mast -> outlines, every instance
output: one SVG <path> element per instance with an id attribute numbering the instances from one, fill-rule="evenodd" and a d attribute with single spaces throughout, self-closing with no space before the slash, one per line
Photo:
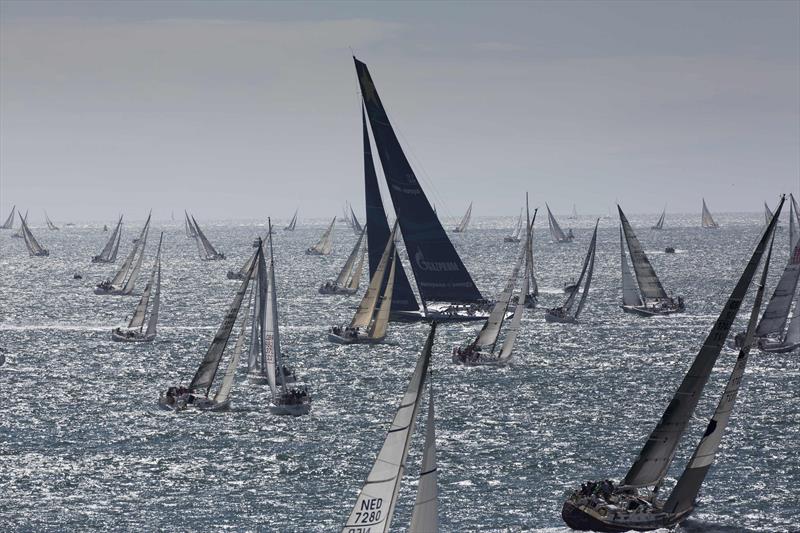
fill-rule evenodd
<path id="1" fill-rule="evenodd" d="M 342 533 L 348 533 L 357 530 L 373 533 L 385 533 L 391 525 L 401 481 L 406 469 L 405 464 L 411 439 L 414 432 L 423 387 L 429 364 L 437 324 L 434 322 L 423 349 L 384 442 L 360 491 L 353 508 L 342 529 Z"/>
<path id="2" fill-rule="evenodd" d="M 656 486 L 660 484 L 666 474 L 680 440 L 694 411 L 728 335 L 776 225 L 783 203 L 783 197 L 775 216 L 765 231 L 727 302 L 672 399 L 623 481 L 623 485 L 633 487 Z"/>
<path id="3" fill-rule="evenodd" d="M 402 149 L 392 127 L 366 65 L 354 58 L 355 65 L 363 99 L 385 176 L 422 300 L 460 303 L 483 303 L 484 299 L 440 223 Z"/>

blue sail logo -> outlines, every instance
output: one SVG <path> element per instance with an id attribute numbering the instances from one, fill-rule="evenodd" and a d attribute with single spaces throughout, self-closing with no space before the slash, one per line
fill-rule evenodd
<path id="1" fill-rule="evenodd" d="M 447 261 L 443 262 L 427 261 L 424 256 L 421 250 L 418 250 L 414 257 L 415 262 L 420 269 L 424 271 L 437 272 L 456 272 L 460 270 L 456 263 Z"/>

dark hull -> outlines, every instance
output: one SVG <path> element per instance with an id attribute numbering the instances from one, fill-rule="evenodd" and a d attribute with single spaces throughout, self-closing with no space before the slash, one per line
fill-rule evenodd
<path id="1" fill-rule="evenodd" d="M 659 316 L 664 316 L 672 314 L 685 312 L 685 309 L 674 308 L 660 309 L 652 310 L 654 309 L 635 306 L 630 306 L 620 305 L 621 308 L 624 312 L 646 317 Z"/>
<path id="2" fill-rule="evenodd" d="M 585 531 L 608 532 L 615 533 L 631 530 L 627 527 L 620 527 L 608 524 L 584 512 L 567 500 L 563 505 L 562 510 L 562 518 L 567 525 L 571 528 L 580 531 Z"/>
<path id="3" fill-rule="evenodd" d="M 621 523 L 624 518 L 617 517 L 615 522 L 608 517 L 598 518 L 582 510 L 567 499 L 562 508 L 562 518 L 569 527 L 576 530 L 615 533 L 627 531 L 651 531 L 663 528 L 673 528 L 691 515 L 692 509 L 680 514 L 669 514 L 661 512 L 651 515 L 651 519 L 636 520 L 636 515 L 620 515 L 630 519 L 635 523 Z"/>

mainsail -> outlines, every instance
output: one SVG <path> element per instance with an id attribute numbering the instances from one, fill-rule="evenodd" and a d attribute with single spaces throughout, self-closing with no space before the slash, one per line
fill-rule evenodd
<path id="1" fill-rule="evenodd" d="M 381 300 L 382 306 L 387 297 L 391 299 L 393 286 L 392 279 L 384 283 L 387 270 L 391 268 L 390 277 L 395 273 L 395 242 L 398 224 L 396 221 L 389 238 L 385 244 L 383 253 L 375 273 L 371 278 L 369 284 L 349 325 L 352 328 L 368 329 L 373 322 L 377 322 L 376 315 L 377 303 Z M 391 257 L 392 266 L 388 265 Z M 369 337 L 373 336 L 370 331 Z M 386 302 L 390 305 L 390 301 Z"/>
<path id="2" fill-rule="evenodd" d="M 264 313 L 263 332 L 262 338 L 263 362 L 271 389 L 274 398 L 277 394 L 276 385 L 276 370 L 280 368 L 282 376 L 283 370 L 278 323 L 277 290 L 275 278 L 273 249 L 272 245 L 271 224 L 270 220 L 270 258 L 267 276 L 267 284 L 266 299 L 263 303 L 262 308 Z M 259 269 L 264 270 L 264 265 L 263 253 L 259 262 Z M 281 385 L 286 391 L 286 379 L 281 379 Z"/>
<path id="3" fill-rule="evenodd" d="M 121 226 L 123 217 L 121 215 L 115 228 L 106 244 L 100 254 L 92 258 L 92 263 L 111 263 L 115 262 L 117 256 L 122 234 Z"/>
<path id="4" fill-rule="evenodd" d="M 236 372 L 245 341 L 247 320 L 249 312 L 249 303 L 245 311 L 241 323 L 241 328 L 234 347 L 233 352 L 226 368 L 221 384 L 214 397 L 214 402 L 219 405 L 227 400 L 233 387 Z"/>
<path id="5" fill-rule="evenodd" d="M 318 242 L 308 250 L 310 253 L 318 255 L 329 255 L 332 250 L 333 233 L 336 220 L 335 216 Z"/>
<path id="6" fill-rule="evenodd" d="M 569 242 L 571 239 L 571 237 L 565 234 L 556 220 L 551 211 L 548 204 L 546 202 L 546 206 L 548 214 L 548 219 L 551 236 L 554 242 Z"/>
<path id="7" fill-rule="evenodd" d="M 58 230 L 61 229 L 57 227 L 49 218 L 45 210 L 44 215 L 45 213 L 46 224 L 49 230 Z"/>
<path id="8" fill-rule="evenodd" d="M 362 107 L 362 120 L 365 186 L 366 224 L 369 229 L 367 233 L 367 248 L 370 278 L 374 275 L 380 261 L 381 255 L 387 241 L 390 237 L 390 230 L 380 192 L 372 155 L 365 114 Z M 395 250 L 395 259 L 396 271 L 391 310 L 396 311 L 417 311 L 419 306 L 399 257 Z"/>
<path id="9" fill-rule="evenodd" d="M 510 325 L 506 330 L 506 335 L 497 359 L 501 362 L 505 362 L 510 360 L 515 342 L 521 326 L 521 321 L 524 313 L 525 305 L 523 305 L 523 299 L 528 292 L 529 288 L 529 281 L 532 277 L 530 271 L 532 264 L 526 260 L 525 265 L 525 272 L 521 289 L 519 293 L 519 299 L 512 318 Z M 530 242 L 525 246 L 530 248 Z"/>
<path id="10" fill-rule="evenodd" d="M 519 240 L 523 225 L 523 210 L 521 209 L 517 222 L 511 234 L 506 238 L 511 241 L 515 241 L 515 242 Z"/>
<path id="11" fill-rule="evenodd" d="M 707 228 L 719 228 L 718 224 L 714 220 L 705 202 L 703 197 L 702 204 L 702 227 Z"/>
<path id="12" fill-rule="evenodd" d="M 640 243 L 621 208 L 618 206 L 619 215 L 631 258 L 636 278 L 643 300 L 649 300 L 653 301 L 666 300 L 669 298 L 648 259 Z"/>
<path id="13" fill-rule="evenodd" d="M 800 243 L 798 243 L 792 251 L 786 266 L 755 331 L 756 337 L 765 337 L 775 335 L 782 336 L 785 328 L 800 276 Z"/>
<path id="14" fill-rule="evenodd" d="M 144 251 L 143 246 L 144 245 L 145 237 L 148 231 L 151 217 L 149 215 L 142 230 L 131 251 L 124 261 L 120 268 L 112 279 L 110 284 L 115 287 L 119 287 L 128 276 L 132 268 L 138 252 L 141 248 L 143 255 Z"/>
<path id="15" fill-rule="evenodd" d="M 390 527 L 397 501 L 401 481 L 406 469 L 405 465 L 412 436 L 414 432 L 420 402 L 429 364 L 436 327 L 434 322 L 410 381 L 382 446 L 343 528 L 341 533 L 349 533 L 353 531 L 368 531 L 372 533 L 386 532 Z"/>
<path id="16" fill-rule="evenodd" d="M 493 351 L 508 309 L 513 292 L 519 275 L 519 271 L 525 259 L 527 251 L 527 244 L 523 244 L 514 267 L 503 291 L 499 296 L 493 306 L 487 319 L 472 346 L 481 347 L 491 346 Z"/>
<path id="17" fill-rule="evenodd" d="M 665 219 L 665 207 L 658 220 L 654 226 L 650 229 L 659 230 L 663 229 L 663 227 Z"/>
<path id="18" fill-rule="evenodd" d="M 633 465 L 626 475 L 622 485 L 634 487 L 656 486 L 661 483 L 673 458 L 678 444 L 694 411 L 715 364 L 771 237 L 783 204 L 782 198 L 775 217 L 765 231 L 727 302 L 659 422 L 649 437 Z"/>
<path id="19" fill-rule="evenodd" d="M 461 220 L 454 230 L 454 232 L 459 233 L 465 232 L 467 228 L 471 218 L 472 209 L 473 205 L 471 202 L 468 208 Z"/>
<path id="20" fill-rule="evenodd" d="M 19 215 L 21 222 L 21 227 L 20 229 L 30 256 L 45 256 L 49 255 L 48 251 L 42 247 L 33 235 L 27 224 L 26 219 Z"/>
<path id="21" fill-rule="evenodd" d="M 188 387 L 193 391 L 204 389 L 207 396 L 211 387 L 221 359 L 233 328 L 252 275 L 252 270 L 258 262 L 254 261 L 251 266 L 251 270 L 243 280 L 205 356 Z M 262 249 L 260 245 L 255 253 L 263 257 Z"/>
<path id="22" fill-rule="evenodd" d="M 624 306 L 641 306 L 642 304 L 634 279 L 629 267 L 626 257 L 624 240 L 622 227 L 620 227 L 620 241 L 621 261 L 622 283 L 622 298 Z"/>
<path id="23" fill-rule="evenodd" d="M 336 279 L 334 284 L 338 287 L 346 287 L 357 288 L 361 274 L 361 265 L 363 265 L 363 248 L 364 236 L 366 232 L 366 227 L 360 231 L 360 235 L 354 247 Z M 357 269 L 358 278 L 355 278 Z"/>
<path id="24" fill-rule="evenodd" d="M 207 238 L 197 223 L 194 217 L 192 215 L 191 220 L 197 237 L 202 245 L 201 259 L 206 260 L 211 260 L 224 259 L 224 255 L 216 251 L 216 250 Z"/>
<path id="25" fill-rule="evenodd" d="M 574 318 L 577 319 L 583 307 L 589 291 L 594 267 L 597 233 L 599 218 L 595 226 L 592 238 L 590 242 L 588 251 L 584 261 L 580 275 L 578 280 L 576 286 L 580 287 L 584 279 L 586 280 L 581 295 L 580 299 L 574 313 Z M 571 313 L 571 309 L 575 301 L 578 289 L 570 293 L 566 301 L 562 307 L 565 313 Z"/>
<path id="26" fill-rule="evenodd" d="M 151 275 L 144 289 L 140 300 L 135 309 L 132 317 L 128 325 L 128 329 L 138 329 L 140 334 L 144 328 L 146 314 L 152 294 L 154 293 L 153 302 L 153 308 L 147 330 L 147 336 L 151 334 L 155 335 L 160 295 L 160 261 L 163 238 L 163 233 L 162 231 Z"/>
<path id="27" fill-rule="evenodd" d="M 139 248 L 139 254 L 130 271 L 121 291 L 122 294 L 128 295 L 132 294 L 144 257 L 147 237 L 149 230 L 149 217 L 142 234 L 135 244 L 134 249 Z"/>
<path id="28" fill-rule="evenodd" d="M 14 216 L 15 212 L 15 206 L 14 204 L 10 213 L 2 226 L 0 226 L 0 229 L 13 229 Z"/>
<path id="29" fill-rule="evenodd" d="M 404 153 L 394 132 L 366 65 L 354 58 L 362 95 L 385 176 L 420 293 L 422 300 L 461 303 L 484 303 L 483 298 L 441 225 Z"/>
<path id="30" fill-rule="evenodd" d="M 435 432 L 434 398 L 432 384 L 429 382 L 429 398 L 422 463 L 419 478 L 417 494 L 409 528 L 409 533 L 435 533 L 439 530 L 438 507 L 438 495 Z"/>
<path id="31" fill-rule="evenodd" d="M 296 209 L 292 218 L 289 224 L 285 227 L 284 226 L 284 231 L 294 231 L 296 227 L 298 210 Z"/>

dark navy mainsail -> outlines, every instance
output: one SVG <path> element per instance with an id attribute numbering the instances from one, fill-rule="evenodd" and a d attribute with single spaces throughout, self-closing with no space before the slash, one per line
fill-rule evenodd
<path id="1" fill-rule="evenodd" d="M 363 147 L 364 152 L 365 197 L 366 211 L 367 237 L 370 280 L 374 275 L 381 258 L 382 252 L 390 235 L 390 231 L 381 197 L 372 155 L 365 115 L 362 108 Z M 419 306 L 399 257 L 395 250 L 395 276 L 391 307 L 392 311 L 417 311 Z"/>
<path id="2" fill-rule="evenodd" d="M 386 180 L 421 297 L 425 301 L 434 301 L 460 303 L 471 303 L 484 302 L 483 298 L 448 237 L 419 183 L 400 145 L 386 114 L 366 65 L 354 58 L 355 65 L 365 106 Z"/>

